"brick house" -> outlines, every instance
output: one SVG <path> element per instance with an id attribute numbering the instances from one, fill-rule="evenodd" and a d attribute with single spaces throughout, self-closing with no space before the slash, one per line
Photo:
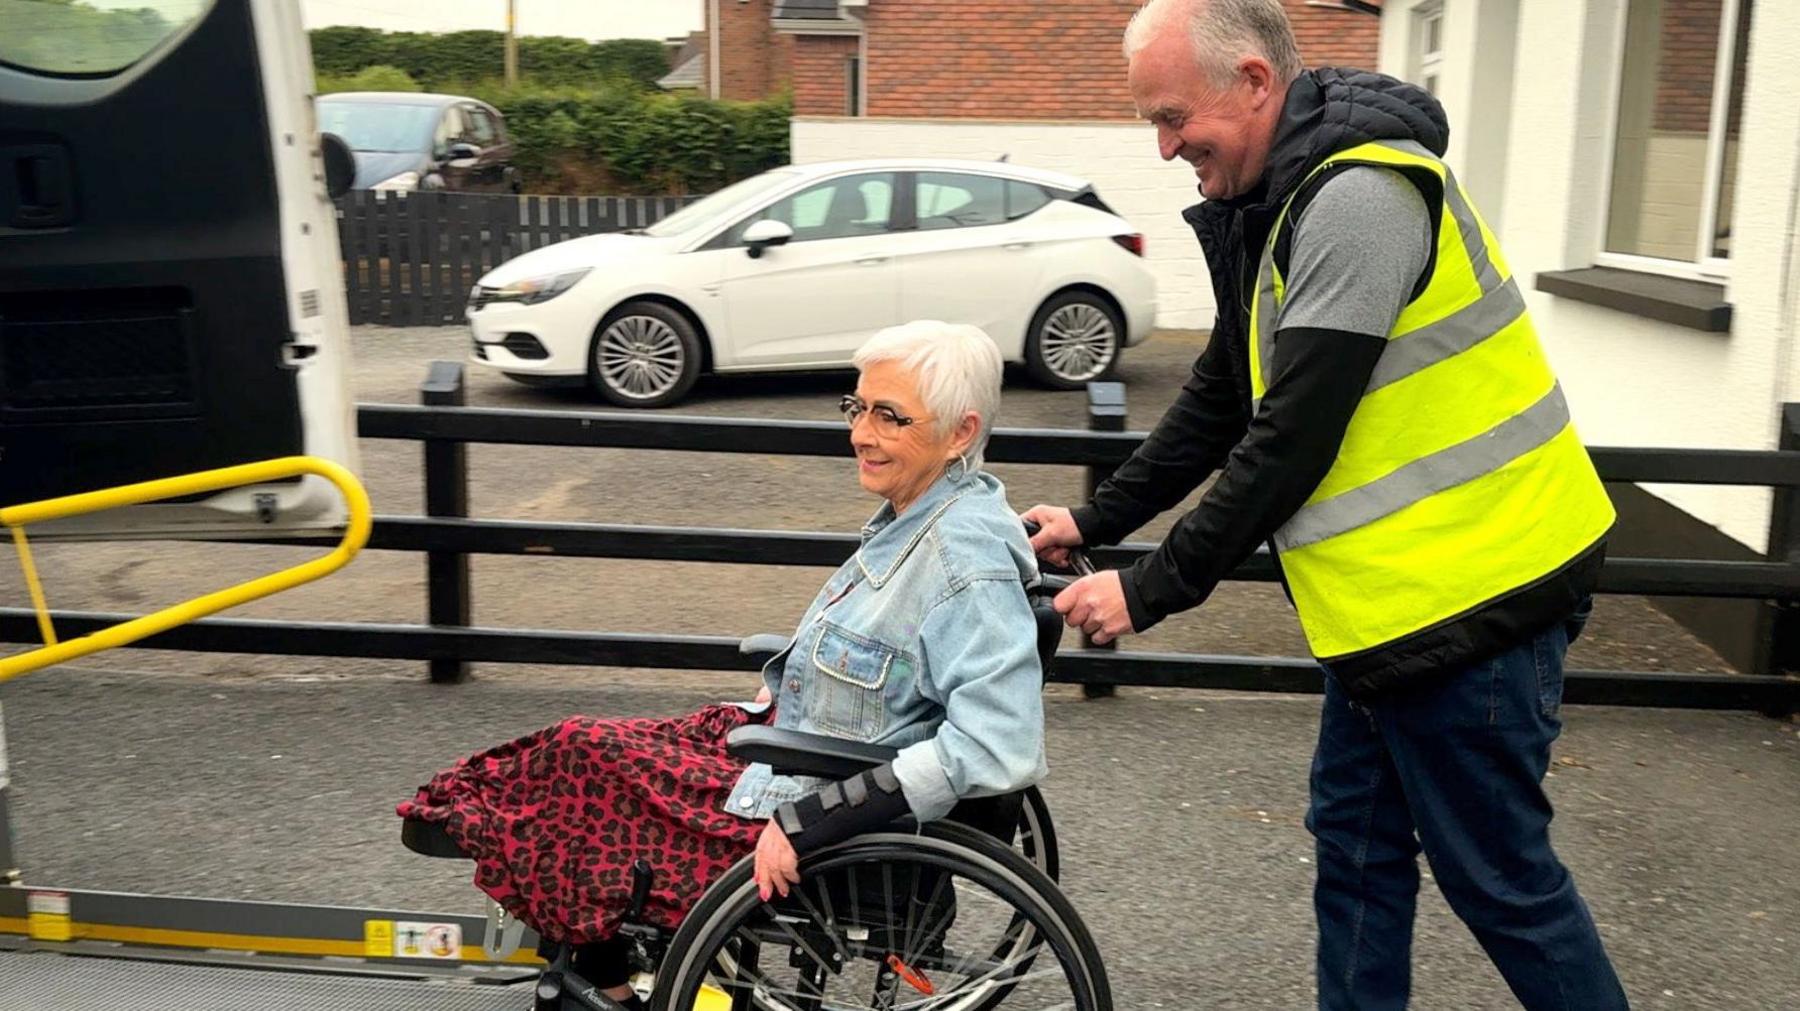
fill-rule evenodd
<path id="1" fill-rule="evenodd" d="M 792 88 L 797 116 L 961 117 L 1025 119 L 1130 119 L 1133 113 L 1118 58 L 1120 31 L 1142 0 L 704 0 L 709 55 L 702 76 L 704 93 L 725 99 L 757 99 Z M 1307 64 L 1374 65 L 1379 41 L 1378 0 L 1284 0 Z"/>

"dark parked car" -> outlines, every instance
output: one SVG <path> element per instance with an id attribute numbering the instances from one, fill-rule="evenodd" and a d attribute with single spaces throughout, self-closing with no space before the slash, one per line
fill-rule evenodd
<path id="1" fill-rule="evenodd" d="M 315 100 L 319 130 L 340 136 L 354 153 L 356 168 L 353 188 L 384 190 L 436 189 L 475 192 L 519 192 L 518 174 L 512 164 L 513 148 L 501 113 L 488 104 L 462 96 L 397 92 L 349 92 L 321 96 Z"/>

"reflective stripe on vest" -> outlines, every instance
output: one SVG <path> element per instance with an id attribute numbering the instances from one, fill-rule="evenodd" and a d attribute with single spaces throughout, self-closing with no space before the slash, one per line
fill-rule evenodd
<path id="1" fill-rule="evenodd" d="M 1430 172 L 1442 186 L 1434 264 L 1423 290 L 1402 309 L 1348 428 L 1334 465 L 1306 503 L 1274 534 L 1274 543 L 1314 654 L 1326 660 L 1375 648 L 1444 622 L 1538 580 L 1578 557 L 1602 537 L 1614 519 L 1611 504 L 1572 428 L 1567 404 L 1540 348 L 1522 296 L 1496 245 L 1446 165 L 1415 144 L 1373 143 L 1339 152 L 1314 170 L 1347 163 Z M 1270 381 L 1286 286 L 1273 254 L 1293 206 L 1290 198 L 1263 249 L 1250 311 L 1251 393 L 1259 403 Z"/>

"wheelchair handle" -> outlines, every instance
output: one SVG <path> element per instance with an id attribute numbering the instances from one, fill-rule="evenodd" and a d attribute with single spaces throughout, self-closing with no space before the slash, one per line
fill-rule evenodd
<path id="1" fill-rule="evenodd" d="M 1085 550 L 1080 547 L 1069 547 L 1067 568 L 1077 578 L 1095 574 L 1097 570 Z M 1046 588 L 1053 588 L 1057 592 L 1071 584 L 1074 580 L 1058 574 L 1044 573 L 1040 585 Z M 1034 521 L 1021 521 L 1028 536 L 1033 536 L 1042 528 Z"/>

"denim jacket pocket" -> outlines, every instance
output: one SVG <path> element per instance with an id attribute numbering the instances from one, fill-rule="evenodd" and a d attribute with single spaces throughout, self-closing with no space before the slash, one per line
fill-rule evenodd
<path id="1" fill-rule="evenodd" d="M 812 649 L 813 682 L 808 713 L 813 723 L 826 732 L 866 741 L 878 738 L 887 725 L 885 695 L 891 680 L 910 667 L 910 663 L 900 651 L 826 621 Z"/>

